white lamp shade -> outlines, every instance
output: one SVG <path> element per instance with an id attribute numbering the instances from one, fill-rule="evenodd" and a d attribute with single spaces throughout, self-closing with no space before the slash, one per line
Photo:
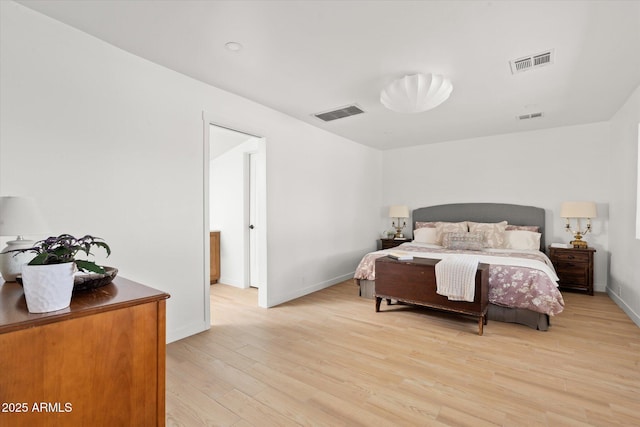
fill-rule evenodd
<path id="1" fill-rule="evenodd" d="M 390 83 L 386 88 L 381 91 L 380 101 L 384 106 L 393 111 L 401 113 L 415 113 L 427 111 L 436 107 L 448 99 L 452 91 L 453 87 L 451 81 L 442 75 L 434 74 L 416 74 L 405 76 Z"/>
<path id="2" fill-rule="evenodd" d="M 391 206 L 389 210 L 389 217 L 394 218 L 408 218 L 409 216 L 409 210 L 408 206 L 402 205 L 398 205 L 394 206 Z"/>
<path id="3" fill-rule="evenodd" d="M 7 196 L 5 197 L 0 197 L 0 235 L 5 236 L 39 235 L 48 233 L 48 227 L 41 214 L 35 199 L 28 197 L 21 197 Z"/>
<path id="4" fill-rule="evenodd" d="M 573 201 L 575 202 L 562 202 L 561 207 L 560 216 L 563 218 L 597 218 L 597 211 L 595 202 Z"/>

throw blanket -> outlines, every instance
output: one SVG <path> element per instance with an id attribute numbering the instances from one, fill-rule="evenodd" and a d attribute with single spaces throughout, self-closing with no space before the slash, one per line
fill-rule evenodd
<path id="1" fill-rule="evenodd" d="M 446 296 L 449 300 L 473 302 L 475 293 L 475 279 L 478 263 L 478 259 L 473 257 L 449 256 L 437 263 L 435 267 L 436 283 L 437 293 L 441 295 Z"/>

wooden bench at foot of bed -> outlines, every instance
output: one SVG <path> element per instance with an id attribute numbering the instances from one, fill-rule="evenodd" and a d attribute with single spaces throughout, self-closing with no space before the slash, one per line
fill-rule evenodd
<path id="1" fill-rule="evenodd" d="M 380 304 L 382 299 L 386 299 L 388 303 L 392 299 L 411 304 L 478 317 L 479 336 L 483 334 L 483 326 L 487 321 L 489 264 L 479 264 L 476 276 L 475 297 L 473 302 L 457 301 L 451 301 L 446 297 L 436 293 L 435 266 L 439 260 L 423 258 L 417 258 L 407 261 L 395 260 L 389 257 L 377 258 L 375 268 L 376 273 L 375 288 L 376 312 L 380 312 Z"/>

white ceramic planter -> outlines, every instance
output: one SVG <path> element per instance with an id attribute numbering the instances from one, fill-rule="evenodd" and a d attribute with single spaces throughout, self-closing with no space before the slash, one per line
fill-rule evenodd
<path id="1" fill-rule="evenodd" d="M 28 311 L 32 313 L 41 313 L 55 311 L 68 307 L 70 304 L 74 283 L 74 277 L 75 263 L 69 262 L 70 263 L 46 265 L 24 265 L 22 269 L 22 278 Z"/>

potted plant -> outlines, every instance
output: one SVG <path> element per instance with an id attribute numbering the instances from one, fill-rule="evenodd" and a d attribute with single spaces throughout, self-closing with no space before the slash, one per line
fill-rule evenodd
<path id="1" fill-rule="evenodd" d="M 68 234 L 63 234 L 57 237 L 53 236 L 37 242 L 33 247 L 24 249 L 15 250 L 14 252 L 33 252 L 37 255 L 27 264 L 22 266 L 22 279 L 28 311 L 34 313 L 41 313 L 59 310 L 69 306 L 74 285 L 74 274 L 76 270 L 87 272 L 104 273 L 105 269 L 92 261 L 75 258 L 79 251 L 88 256 L 92 255 L 91 251 L 93 247 L 103 248 L 109 257 L 111 249 L 103 239 L 88 235 L 78 238 Z"/>

